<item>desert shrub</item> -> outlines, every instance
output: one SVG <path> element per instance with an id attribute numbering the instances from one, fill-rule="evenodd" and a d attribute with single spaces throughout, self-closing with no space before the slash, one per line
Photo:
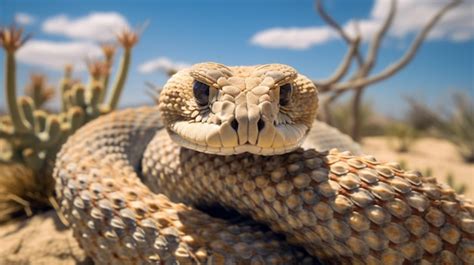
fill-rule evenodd
<path id="1" fill-rule="evenodd" d="M 443 135 L 457 146 L 459 152 L 466 161 L 472 163 L 474 162 L 474 101 L 465 95 L 461 94 L 455 94 L 453 97 L 454 108 L 451 112 L 447 113 L 446 118 L 439 123 L 437 127 Z"/>
<path id="2" fill-rule="evenodd" d="M 414 128 L 409 125 L 402 122 L 393 122 L 385 127 L 386 135 L 388 135 L 389 142 L 397 152 L 409 152 L 410 148 L 419 137 L 419 132 Z"/>
<path id="3" fill-rule="evenodd" d="M 433 177 L 433 171 L 431 167 L 428 167 L 424 169 L 425 170 L 420 171 L 424 177 Z"/>
<path id="4" fill-rule="evenodd" d="M 361 110 L 360 120 L 361 126 L 361 137 L 367 136 L 382 135 L 384 131 L 383 126 L 383 118 L 377 115 L 373 107 L 373 104 L 369 101 L 364 101 L 361 106 L 360 110 Z M 331 108 L 332 123 L 331 125 L 337 128 L 342 132 L 346 134 L 350 135 L 351 131 L 352 115 L 351 116 L 352 109 L 352 105 L 350 101 L 345 101 L 345 102 L 334 104 Z"/>
<path id="5" fill-rule="evenodd" d="M 407 170 L 407 164 L 406 160 L 402 159 L 401 158 L 398 162 L 398 165 L 399 163 L 401 169 L 406 170 Z"/>
<path id="6" fill-rule="evenodd" d="M 447 177 L 446 175 L 446 180 L 447 184 L 453 188 L 458 194 L 463 194 L 467 191 L 467 187 L 466 184 L 462 183 L 458 183 L 455 179 L 454 175 L 452 173 L 448 173 Z"/>
<path id="7" fill-rule="evenodd" d="M 409 98 L 410 112 L 409 110 L 408 120 L 414 127 L 422 129 L 434 129 L 436 135 L 450 141 L 456 146 L 458 151 L 466 162 L 474 163 L 474 101 L 465 93 L 458 92 L 453 94 L 451 104 L 443 104 L 450 107 L 440 107 L 436 110 L 413 98 Z"/>
<path id="8" fill-rule="evenodd" d="M 421 131 L 426 132 L 432 130 L 435 126 L 435 124 L 439 122 L 439 115 L 422 102 L 421 102 L 413 97 L 406 97 L 406 102 L 407 100 L 409 106 L 407 111 L 405 112 L 403 120 L 415 129 L 421 132 Z"/>

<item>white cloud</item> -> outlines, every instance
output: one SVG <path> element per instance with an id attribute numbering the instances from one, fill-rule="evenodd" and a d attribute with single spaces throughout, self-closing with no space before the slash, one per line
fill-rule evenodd
<path id="1" fill-rule="evenodd" d="M 275 48 L 304 49 L 306 49 L 314 45 L 323 43 L 337 38 L 337 34 L 327 27 L 323 26 L 324 27 L 290 28 L 272 28 L 256 33 L 251 39 L 251 43 L 264 47 Z"/>
<path id="2" fill-rule="evenodd" d="M 168 58 L 164 57 L 158 57 L 160 58 L 153 59 L 145 62 L 139 66 L 138 71 L 143 74 L 147 74 L 159 71 L 163 72 L 167 72 L 171 70 L 179 70 L 190 66 L 190 64 L 182 62 L 177 62 L 173 61 Z"/>
<path id="3" fill-rule="evenodd" d="M 376 20 L 357 20 L 351 19 L 353 20 L 349 20 L 343 27 L 344 29 L 348 34 L 348 35 L 353 37 L 356 35 L 356 31 L 358 31 L 361 36 L 363 41 L 367 41 L 371 39 L 375 34 L 381 26 L 381 22 Z"/>
<path id="4" fill-rule="evenodd" d="M 316 45 L 326 43 L 338 38 L 336 33 L 330 27 L 326 26 L 311 27 L 272 28 L 258 32 L 251 38 L 250 42 L 255 45 L 270 48 L 306 49 Z M 417 33 L 425 26 L 429 19 L 445 5 L 448 0 L 439 1 L 427 0 L 398 0 L 397 13 L 389 33 L 390 37 L 403 38 L 411 34 Z M 444 39 L 458 42 L 474 39 L 474 2 L 470 1 L 464 1 L 464 2 L 448 12 L 437 24 L 431 31 L 427 39 Z M 376 0 L 368 19 L 351 19 L 342 26 L 350 35 L 354 35 L 355 31 L 355 23 L 357 23 L 358 29 L 364 40 L 370 40 L 380 27 L 388 13 L 390 5 L 390 1 L 386 0 Z"/>
<path id="5" fill-rule="evenodd" d="M 35 18 L 31 15 L 26 13 L 20 12 L 15 14 L 14 20 L 17 24 L 25 26 L 28 25 L 32 24 L 35 20 Z"/>
<path id="6" fill-rule="evenodd" d="M 438 1 L 428 0 L 398 0 L 397 13 L 390 34 L 396 37 L 402 37 L 419 31 L 435 13 L 439 11 L 449 0 Z M 439 22 L 435 26 L 430 33 L 429 39 L 447 39 L 453 41 L 465 41 L 474 38 L 474 1 L 463 1 L 462 3 L 447 12 Z M 389 1 L 385 0 L 377 0 L 371 12 L 371 20 L 378 21 L 382 21 L 389 9 Z"/>
<path id="7" fill-rule="evenodd" d="M 129 28 L 129 25 L 127 21 L 121 14 L 114 12 L 93 12 L 86 16 L 74 19 L 72 19 L 65 15 L 60 15 L 49 18 L 42 25 L 42 30 L 47 33 L 64 35 L 71 38 L 99 41 L 107 41 L 113 39 L 116 33 L 125 28 Z"/>
<path id="8" fill-rule="evenodd" d="M 17 54 L 17 58 L 20 62 L 32 65 L 40 66 L 56 70 L 62 70 L 66 64 L 72 64 L 75 70 L 81 71 L 85 69 L 85 58 L 92 58 L 102 56 L 101 48 L 95 44 L 88 42 L 79 41 L 59 42 L 39 40 L 30 40 L 21 47 Z"/>

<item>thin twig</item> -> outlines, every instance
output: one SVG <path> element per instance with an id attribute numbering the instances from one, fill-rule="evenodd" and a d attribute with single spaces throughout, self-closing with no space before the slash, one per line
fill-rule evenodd
<path id="1" fill-rule="evenodd" d="M 65 217 L 60 210 L 60 207 L 55 197 L 54 196 L 50 196 L 49 195 L 48 200 L 52 206 L 55 210 L 57 214 L 59 219 L 62 223 L 63 225 L 67 227 L 69 226 L 69 222 L 68 221 Z"/>
<path id="2" fill-rule="evenodd" d="M 321 104 L 321 108 L 323 111 L 323 117 L 322 117 L 325 122 L 330 125 L 334 125 L 333 123 L 332 114 L 330 110 L 330 107 L 333 102 L 342 94 L 344 93 L 340 92 L 335 92 L 324 100 Z"/>
<path id="3" fill-rule="evenodd" d="M 156 103 L 158 103 L 159 99 L 160 92 L 162 88 L 161 88 L 154 84 L 148 81 L 146 81 L 145 84 L 147 87 L 145 93 L 152 98 L 155 102 Z"/>
<path id="4" fill-rule="evenodd" d="M 378 52 L 379 52 L 381 42 L 384 36 L 392 24 L 396 11 L 396 0 L 391 0 L 389 12 L 380 28 L 376 33 L 370 44 L 369 49 L 368 55 L 365 59 L 365 63 L 360 67 L 356 73 L 355 78 L 364 78 L 368 76 L 375 65 Z M 360 86 L 358 87 L 354 87 L 354 94 L 352 104 L 352 130 L 351 135 L 353 139 L 357 141 L 360 140 L 360 107 L 363 94 L 364 90 L 367 86 Z"/>
<path id="5" fill-rule="evenodd" d="M 316 3 L 316 9 L 317 11 L 326 23 L 331 27 L 345 40 L 347 44 L 350 44 L 355 41 L 349 37 L 349 36 L 344 30 L 325 10 L 322 4 L 322 0 L 317 0 Z M 358 49 L 356 49 L 355 54 L 355 56 L 359 65 L 363 65 L 364 61 Z"/>
<path id="6" fill-rule="evenodd" d="M 363 67 L 364 71 L 369 72 L 375 64 L 377 55 L 380 47 L 380 44 L 383 38 L 393 22 L 394 17 L 396 12 L 396 0 L 391 0 L 390 5 L 389 13 L 386 18 L 383 24 L 377 32 L 372 41 L 370 45 L 368 54 L 366 58 L 366 61 Z"/>
<path id="7" fill-rule="evenodd" d="M 425 26 L 418 34 L 408 50 L 406 52 L 398 61 L 390 65 L 378 74 L 371 77 L 365 78 L 360 78 L 343 83 L 336 84 L 330 90 L 337 91 L 341 91 L 350 89 L 356 87 L 360 87 L 367 86 L 386 79 L 394 74 L 409 63 L 411 61 L 421 45 L 428 34 L 433 27 L 447 11 L 453 8 L 462 2 L 459 0 L 454 0 L 445 6 L 436 13 Z"/>
<path id="8" fill-rule="evenodd" d="M 325 80 L 318 81 L 314 80 L 315 85 L 319 88 L 321 92 L 323 92 L 329 89 L 331 85 L 332 85 L 340 81 L 342 77 L 346 74 L 351 64 L 352 59 L 354 56 L 359 44 L 359 38 L 356 39 L 350 43 L 350 47 L 339 66 L 332 76 Z"/>
<path id="9" fill-rule="evenodd" d="M 23 206 L 23 209 L 28 217 L 31 217 L 33 214 L 30 202 L 12 193 L 7 194 L 7 198 Z"/>

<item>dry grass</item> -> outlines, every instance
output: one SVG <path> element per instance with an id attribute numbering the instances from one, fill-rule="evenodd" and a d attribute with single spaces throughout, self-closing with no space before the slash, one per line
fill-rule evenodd
<path id="1" fill-rule="evenodd" d="M 0 223 L 7 221 L 15 217 L 25 215 L 29 217 L 35 212 L 43 209 L 50 208 L 50 200 L 52 192 L 48 187 L 52 186 L 40 179 L 40 176 L 35 173 L 30 169 L 21 164 L 0 164 Z"/>
<path id="2" fill-rule="evenodd" d="M 414 98 L 407 98 L 410 108 L 407 114 L 407 122 L 420 131 L 428 131 L 432 134 L 441 137 L 450 141 L 455 145 L 460 154 L 466 162 L 474 163 L 474 100 L 464 93 L 457 92 L 452 95 L 452 100 L 447 104 L 443 104 L 442 107 L 434 108 Z"/>

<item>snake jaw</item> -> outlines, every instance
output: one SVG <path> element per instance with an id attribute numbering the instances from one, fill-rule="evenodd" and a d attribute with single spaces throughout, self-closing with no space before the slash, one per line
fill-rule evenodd
<path id="1" fill-rule="evenodd" d="M 239 144 L 238 139 L 237 132 L 230 130 L 224 130 L 229 126 L 225 124 L 221 127 L 216 125 L 207 125 L 202 128 L 196 128 L 202 124 L 179 122 L 168 128 L 168 132 L 172 140 L 181 146 L 185 148 L 209 154 L 226 155 L 232 155 L 246 153 L 246 152 L 264 156 L 284 154 L 293 151 L 301 146 L 310 129 L 303 125 L 292 125 L 284 124 L 275 126 L 272 133 L 274 134 L 273 138 L 267 136 L 269 132 L 262 132 L 255 144 L 247 143 Z"/>
<path id="2" fill-rule="evenodd" d="M 221 155 L 230 155 L 248 152 L 259 155 L 274 155 L 286 153 L 297 149 L 303 142 L 315 118 L 317 106 L 317 93 L 316 89 L 309 79 L 299 74 L 292 68 L 286 65 L 272 64 L 253 67 L 228 67 L 213 63 L 195 65 L 189 69 L 180 71 L 169 80 L 160 97 L 160 108 L 164 121 L 173 141 L 186 148 L 207 153 Z M 285 90 L 281 93 L 283 85 Z"/>

